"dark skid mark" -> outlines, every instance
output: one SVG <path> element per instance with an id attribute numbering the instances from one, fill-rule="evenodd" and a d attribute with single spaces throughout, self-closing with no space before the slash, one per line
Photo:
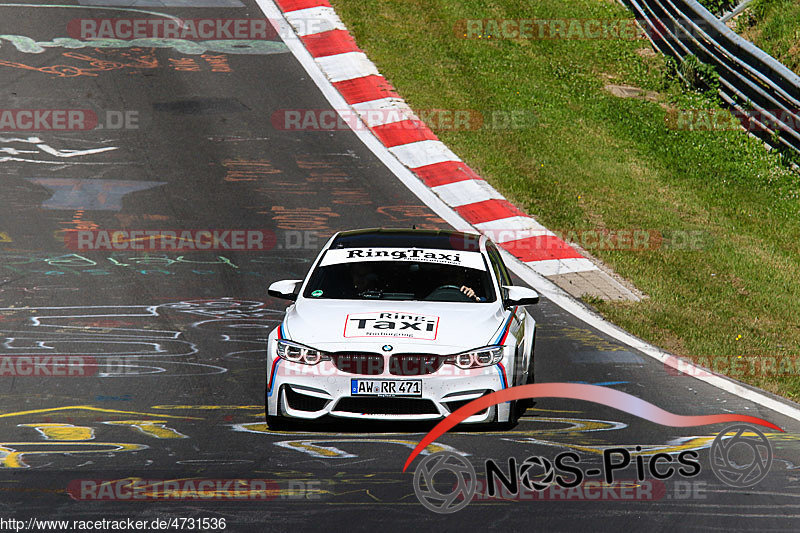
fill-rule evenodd
<path id="1" fill-rule="evenodd" d="M 161 102 L 153 104 L 153 109 L 158 112 L 164 112 L 174 114 L 204 114 L 202 115 L 237 113 L 247 111 L 250 109 L 235 98 L 192 98 L 190 99 L 177 100 L 169 102 Z"/>
<path id="2" fill-rule="evenodd" d="M 245 7 L 239 0 L 79 0 L 79 5 L 90 6 L 150 7 Z"/>
<path id="3" fill-rule="evenodd" d="M 593 351 L 581 351 L 569 353 L 568 356 L 571 362 L 581 364 L 630 364 L 643 365 L 644 361 L 640 356 L 632 352 L 623 350 L 617 351 L 608 351 L 597 350 Z"/>

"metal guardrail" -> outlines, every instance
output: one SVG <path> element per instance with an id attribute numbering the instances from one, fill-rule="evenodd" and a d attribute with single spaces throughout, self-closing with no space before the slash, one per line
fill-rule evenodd
<path id="1" fill-rule="evenodd" d="M 748 118 L 750 132 L 774 146 L 783 146 L 800 155 L 800 77 L 750 42 L 735 33 L 695 0 L 619 0 L 632 10 L 655 47 L 663 53 L 680 61 L 692 54 L 702 62 L 714 66 L 719 76 L 721 97 L 736 110 Z"/>
<path id="2" fill-rule="evenodd" d="M 719 18 L 720 22 L 724 23 L 743 12 L 754 0 L 743 0 L 740 4 L 736 6 L 729 12 L 723 15 Z"/>

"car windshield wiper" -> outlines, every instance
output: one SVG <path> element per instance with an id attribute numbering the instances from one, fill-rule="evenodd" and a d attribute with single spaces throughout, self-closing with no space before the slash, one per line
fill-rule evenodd
<path id="1" fill-rule="evenodd" d="M 365 299 L 376 299 L 399 300 L 414 300 L 414 293 L 385 292 L 379 289 L 370 289 L 358 293 L 358 297 Z"/>
<path id="2" fill-rule="evenodd" d="M 358 293 L 358 296 L 363 298 L 370 299 L 379 299 L 383 296 L 383 291 L 378 289 L 369 289 Z"/>

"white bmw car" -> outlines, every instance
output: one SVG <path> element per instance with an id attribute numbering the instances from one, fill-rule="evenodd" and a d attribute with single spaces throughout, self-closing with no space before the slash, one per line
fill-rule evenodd
<path id="1" fill-rule="evenodd" d="M 322 249 L 305 280 L 280 280 L 269 287 L 270 296 L 293 300 L 280 326 L 269 334 L 267 352 L 266 412 L 269 424 L 275 426 L 287 419 L 317 419 L 323 417 L 412 421 L 441 419 L 477 397 L 509 387 L 533 382 L 535 322 L 523 306 L 538 302 L 538 294 L 530 288 L 514 286 L 496 246 L 486 237 L 452 231 L 369 229 L 343 232 L 334 235 Z M 525 406 L 504 403 L 469 417 L 464 423 L 514 424 Z"/>

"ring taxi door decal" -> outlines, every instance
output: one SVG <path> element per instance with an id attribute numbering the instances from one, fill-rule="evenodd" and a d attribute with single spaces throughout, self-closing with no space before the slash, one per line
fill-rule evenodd
<path id="1" fill-rule="evenodd" d="M 436 340 L 438 332 L 439 318 L 438 316 L 393 312 L 369 312 L 363 313 L 347 314 L 344 329 L 344 337 L 348 338 L 359 337 L 391 337 L 421 340 Z"/>

